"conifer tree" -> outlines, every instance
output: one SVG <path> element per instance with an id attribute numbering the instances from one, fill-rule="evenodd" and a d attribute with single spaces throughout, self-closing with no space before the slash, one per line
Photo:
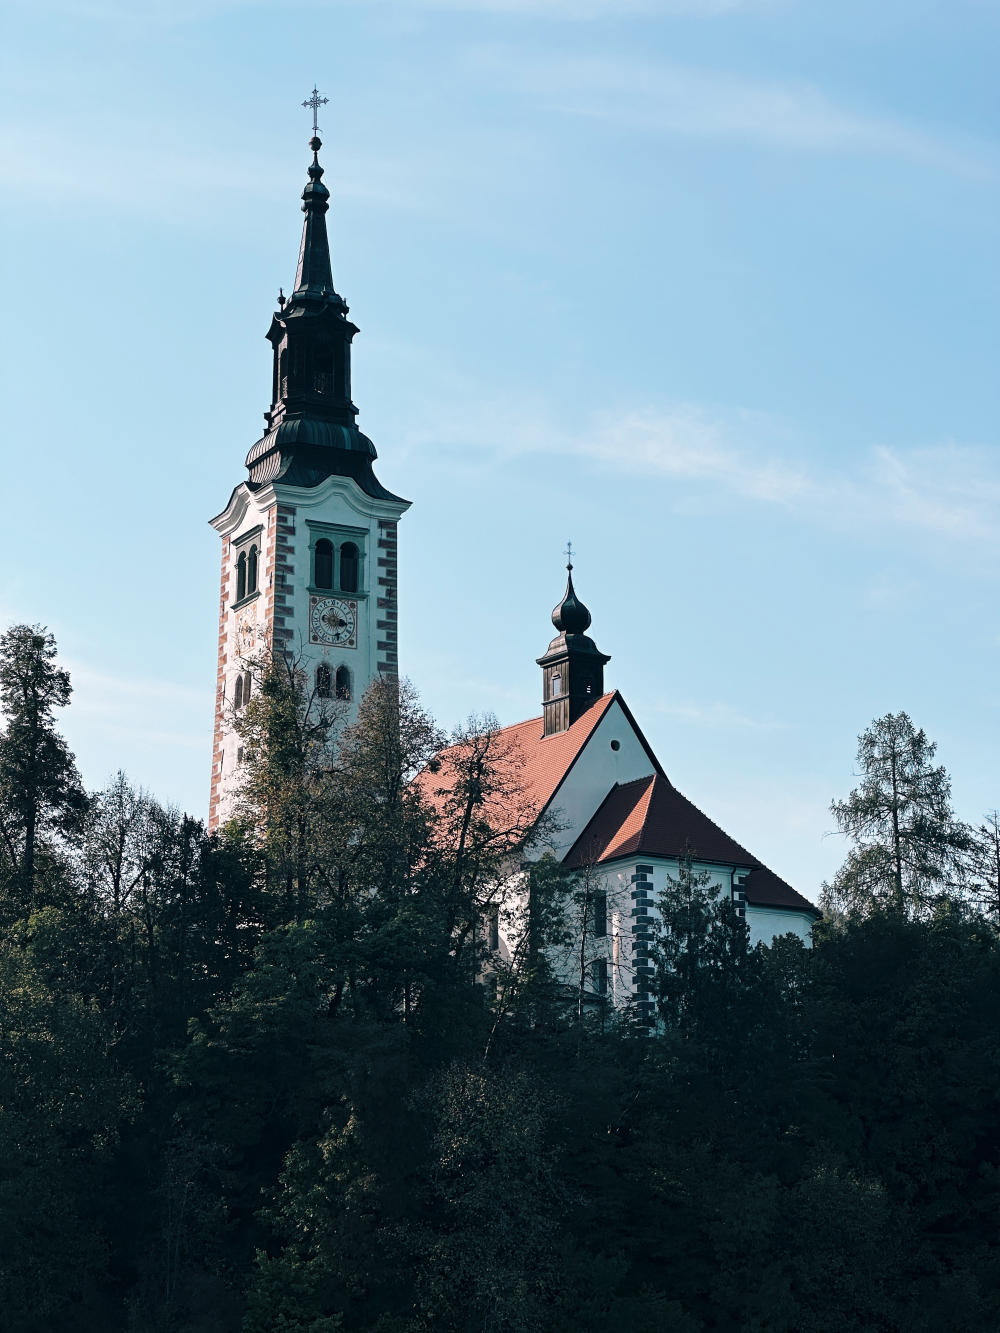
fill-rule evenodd
<path id="1" fill-rule="evenodd" d="M 967 853 L 964 859 L 965 886 L 970 899 L 975 906 L 996 929 L 1000 930 L 1000 812 L 993 810 L 985 817 L 980 825 L 969 832 Z"/>
<path id="2" fill-rule="evenodd" d="M 55 852 L 58 838 L 78 826 L 87 803 L 73 757 L 54 724 L 54 711 L 68 705 L 71 693 L 69 674 L 57 665 L 55 638 L 40 626 L 16 625 L 0 637 L 0 705 L 7 723 L 0 737 L 0 871 L 7 883 L 7 916 L 26 914 L 47 899 L 38 879 L 43 851 Z"/>
<path id="3" fill-rule="evenodd" d="M 862 911 L 885 908 L 917 915 L 926 912 L 957 881 L 958 859 L 968 844 L 967 830 L 954 816 L 950 802 L 951 782 L 944 767 L 933 763 L 937 748 L 922 729 L 918 730 L 905 712 L 879 717 L 859 736 L 857 758 L 861 782 L 844 801 L 832 801 L 831 808 L 839 828 L 854 844 L 832 884 L 824 888 L 824 906 L 835 911 Z"/>
<path id="4" fill-rule="evenodd" d="M 729 895 L 721 895 L 709 872 L 696 870 L 689 857 L 681 857 L 676 876 L 667 875 L 659 900 L 659 912 L 652 956 L 655 992 L 660 1016 L 670 1029 L 685 1030 L 697 1021 L 704 1008 L 707 987 L 731 979 L 731 974 L 746 955 L 749 937 L 745 922 L 739 917 Z"/>

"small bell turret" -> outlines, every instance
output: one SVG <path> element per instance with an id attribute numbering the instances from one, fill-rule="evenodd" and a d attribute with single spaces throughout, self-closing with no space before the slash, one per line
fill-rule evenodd
<path id="1" fill-rule="evenodd" d="M 543 670 L 543 716 L 545 737 L 565 731 L 604 694 L 603 671 L 611 656 L 602 653 L 586 634 L 592 620 L 590 611 L 577 596 L 573 583 L 572 547 L 567 545 L 567 586 L 563 597 L 552 613 L 552 622 L 558 633 L 543 656 L 536 660 Z"/>

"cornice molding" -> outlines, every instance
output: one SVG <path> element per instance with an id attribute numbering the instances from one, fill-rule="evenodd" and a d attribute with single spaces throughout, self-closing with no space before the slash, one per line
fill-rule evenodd
<path id="1" fill-rule="evenodd" d="M 240 483 L 233 491 L 226 507 L 221 513 L 209 520 L 210 525 L 223 537 L 231 535 L 242 523 L 255 497 L 249 490 L 246 483 Z"/>
<path id="2" fill-rule="evenodd" d="M 240 483 L 233 491 L 225 509 L 208 522 L 223 537 L 230 536 L 242 525 L 249 510 L 253 507 L 262 512 L 276 502 L 292 505 L 298 510 L 307 511 L 325 505 L 331 497 L 338 496 L 349 510 L 362 519 L 398 519 L 411 505 L 411 501 L 377 499 L 367 495 L 352 477 L 330 476 L 316 486 L 308 488 L 283 485 L 279 482 L 266 483 L 252 492 L 246 483 Z"/>
<path id="3" fill-rule="evenodd" d="M 306 488 L 284 485 L 280 481 L 269 483 L 256 493 L 259 497 L 269 490 L 279 502 L 294 504 L 297 510 L 305 511 L 324 505 L 332 496 L 337 495 L 344 501 L 347 507 L 364 519 L 377 518 L 398 519 L 410 506 L 411 502 L 404 500 L 393 501 L 373 498 L 365 493 L 353 478 L 336 475 L 329 477 L 314 487 Z"/>

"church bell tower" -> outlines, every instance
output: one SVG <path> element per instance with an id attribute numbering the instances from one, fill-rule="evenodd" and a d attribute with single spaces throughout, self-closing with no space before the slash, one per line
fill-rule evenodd
<path id="1" fill-rule="evenodd" d="M 568 552 L 567 585 L 562 601 L 553 609 L 551 620 L 558 633 L 549 645 L 545 654 L 537 660 L 543 671 L 543 736 L 549 736 L 565 731 L 603 695 L 604 668 L 611 656 L 602 653 L 586 634 L 592 618 L 588 608 L 577 598 L 572 577 L 571 548 Z"/>
<path id="2" fill-rule="evenodd" d="M 209 825 L 214 829 L 230 815 L 242 758 L 231 720 L 254 689 L 249 664 L 268 652 L 283 652 L 300 668 L 316 697 L 342 700 L 348 717 L 375 676 L 397 674 L 397 522 L 410 503 L 385 489 L 374 475 L 375 445 L 355 426 L 358 411 L 351 398 L 351 347 L 358 328 L 348 317 L 348 305 L 334 288 L 326 219 L 330 194 L 323 181 L 316 111 L 324 101 L 315 90 L 305 105 L 313 109 L 312 160 L 302 195 L 303 229 L 294 287 L 288 299 L 280 293 L 267 335 L 272 349 L 272 387 L 265 432 L 246 454 L 247 477 L 235 488 L 224 511 L 210 522 L 222 539 L 217 685 Z"/>

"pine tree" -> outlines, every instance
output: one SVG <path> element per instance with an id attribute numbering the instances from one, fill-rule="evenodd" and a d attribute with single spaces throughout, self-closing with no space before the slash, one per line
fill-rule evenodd
<path id="1" fill-rule="evenodd" d="M 688 858 L 680 859 L 677 876 L 667 875 L 659 900 L 659 913 L 651 958 L 654 969 L 654 990 L 660 1017 L 670 1029 L 689 1030 L 703 1014 L 709 997 L 725 994 L 728 1005 L 735 997 L 724 987 L 747 954 L 749 936 L 745 922 L 739 916 L 729 894 L 721 894 L 709 871 L 697 870 Z"/>
<path id="2" fill-rule="evenodd" d="M 1000 930 L 1000 812 L 993 810 L 986 816 L 981 824 L 969 833 L 967 853 L 964 859 L 965 885 L 969 898 L 976 907 L 996 929 Z"/>
<path id="3" fill-rule="evenodd" d="M 59 837 L 78 827 L 87 803 L 74 760 L 62 736 L 55 730 L 54 711 L 68 704 L 71 692 L 69 673 L 57 666 L 55 638 L 39 626 L 17 625 L 0 637 L 0 704 L 8 722 L 0 737 L 0 871 L 7 883 L 7 918 L 25 915 L 49 898 L 39 880 L 43 852 L 56 853 Z"/>
<path id="4" fill-rule="evenodd" d="M 859 737 L 857 759 L 862 783 L 843 801 L 832 801 L 831 808 L 839 828 L 854 844 L 831 886 L 824 886 L 824 906 L 831 911 L 866 911 L 883 907 L 918 915 L 926 912 L 956 883 L 959 857 L 968 844 L 967 830 L 955 819 L 950 802 L 951 782 L 944 767 L 933 765 L 936 747 L 903 711 L 876 719 Z"/>

